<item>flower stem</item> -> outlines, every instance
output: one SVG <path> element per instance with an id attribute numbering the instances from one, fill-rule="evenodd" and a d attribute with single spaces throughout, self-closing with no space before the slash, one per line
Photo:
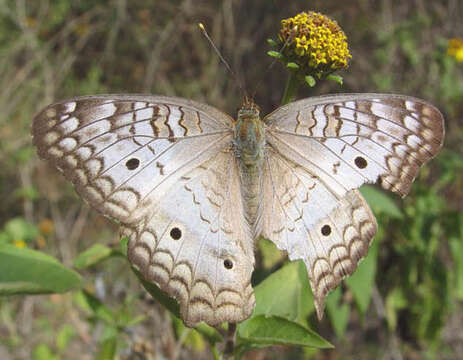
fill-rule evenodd
<path id="1" fill-rule="evenodd" d="M 216 344 L 212 345 L 211 344 L 211 348 L 213 357 L 214 360 L 222 360 L 223 357 L 222 356 L 218 350 Z"/>
<path id="2" fill-rule="evenodd" d="M 280 105 L 284 105 L 289 103 L 293 101 L 296 97 L 297 91 L 300 85 L 300 83 L 298 79 L 297 80 L 296 72 L 292 71 L 289 71 L 289 75 L 287 80 L 286 85 L 282 99 Z"/>

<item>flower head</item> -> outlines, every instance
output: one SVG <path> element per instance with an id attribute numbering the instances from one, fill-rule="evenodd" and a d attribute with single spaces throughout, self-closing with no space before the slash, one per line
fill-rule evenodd
<path id="1" fill-rule="evenodd" d="M 13 243 L 13 245 L 19 248 L 24 248 L 26 247 L 26 243 L 22 240 L 14 240 Z"/>
<path id="2" fill-rule="evenodd" d="M 336 22 L 318 12 L 302 12 L 293 17 L 281 21 L 281 27 L 276 44 L 282 49 L 280 59 L 288 65 L 289 63 L 296 64 L 291 67 L 296 68 L 304 74 L 322 78 L 339 69 L 348 68 L 348 62 L 351 57 L 348 47 L 347 37 Z"/>
<path id="3" fill-rule="evenodd" d="M 463 39 L 461 38 L 452 38 L 454 39 L 449 39 L 448 43 L 447 54 L 450 56 L 455 58 L 457 62 L 463 62 Z"/>

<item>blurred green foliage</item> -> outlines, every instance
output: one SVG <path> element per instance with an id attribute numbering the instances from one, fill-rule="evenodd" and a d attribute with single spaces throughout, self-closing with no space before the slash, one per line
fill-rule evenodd
<path id="1" fill-rule="evenodd" d="M 34 241 L 39 235 L 39 230 L 34 224 L 28 223 L 24 218 L 18 217 L 9 220 L 5 223 L 3 228 L 0 232 L 0 244 L 13 244 L 15 243 L 19 245 L 25 244 Z"/>
<path id="2" fill-rule="evenodd" d="M 0 296 L 23 294 L 33 294 L 60 293 L 79 288 L 81 284 L 81 277 L 75 272 L 63 266 L 54 258 L 41 252 L 29 249 L 23 249 L 16 246 L 4 244 L 0 244 Z"/>
<path id="3" fill-rule="evenodd" d="M 17 255 L 19 269 L 34 257 L 69 276 L 71 265 L 81 272 L 85 289 L 70 295 L 0 298 L 0 357 L 7 359 L 151 358 L 152 353 L 166 357 L 219 357 L 217 347 L 222 335 L 207 327 L 189 330 L 155 301 L 146 297 L 121 254 L 115 226 L 91 212 L 78 200 L 71 187 L 57 173 L 38 160 L 30 141 L 29 129 L 33 115 L 45 105 L 62 98 L 105 92 L 146 92 L 187 97 L 206 102 L 233 114 L 243 95 L 195 27 L 199 20 L 208 26 L 214 41 L 251 89 L 265 77 L 257 91 L 256 100 L 266 114 L 280 102 L 285 82 L 284 70 L 275 66 L 270 72 L 267 39 L 275 35 L 281 19 L 306 9 L 319 11 L 337 20 L 347 35 L 353 57 L 350 69 L 343 73 L 344 87 L 327 82 L 316 88 L 302 90 L 301 97 L 327 92 L 397 92 L 424 98 L 435 104 L 446 116 L 446 143 L 441 155 L 422 170 L 409 196 L 402 201 L 371 186 L 361 189 L 378 219 L 379 230 L 369 253 L 354 275 L 328 297 L 326 321 L 316 321 L 306 275 L 299 263 L 285 264 L 285 258 L 265 240 L 260 241 L 255 275 L 257 306 L 253 317 L 238 327 L 238 352 L 255 348 L 265 356 L 283 358 L 401 358 L 458 359 L 463 329 L 463 151 L 463 64 L 446 54 L 447 39 L 463 34 L 462 3 L 440 0 L 419 3 L 358 1 L 340 5 L 339 1 L 317 1 L 308 9 L 305 0 L 282 4 L 274 2 L 205 1 L 195 7 L 188 1 L 50 1 L 0 0 L 0 12 L 0 236 L 1 256 Z M 266 350 L 261 347 L 277 343 L 325 347 L 335 345 L 335 350 L 296 350 L 285 346 Z M 36 283 L 49 279 L 33 272 L 16 270 L 16 276 L 33 276 Z M 38 251 L 57 257 L 62 264 Z"/>

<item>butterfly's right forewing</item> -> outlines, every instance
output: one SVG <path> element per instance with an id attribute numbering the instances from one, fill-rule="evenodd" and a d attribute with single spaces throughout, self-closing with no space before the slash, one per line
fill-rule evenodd
<path id="1" fill-rule="evenodd" d="M 384 188 L 405 196 L 418 173 L 420 166 L 437 154 L 442 146 L 444 134 L 443 119 L 442 114 L 433 106 L 419 99 L 399 95 L 377 94 L 347 94 L 316 97 L 297 101 L 280 108 L 265 118 L 268 128 L 268 142 L 278 148 L 286 156 L 314 172 L 332 186 L 339 184 L 348 189 L 356 188 L 365 183 L 373 183 L 379 180 Z"/>

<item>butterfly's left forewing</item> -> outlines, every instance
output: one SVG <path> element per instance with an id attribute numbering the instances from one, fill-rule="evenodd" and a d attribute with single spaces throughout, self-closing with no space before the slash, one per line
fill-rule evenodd
<path id="1" fill-rule="evenodd" d="M 264 212 L 262 217 L 264 236 L 270 239 L 281 249 L 287 250 L 290 259 L 303 259 L 306 264 L 315 300 L 318 316 L 322 316 L 325 297 L 330 290 L 334 289 L 345 276 L 352 274 L 361 258 L 366 255 L 370 243 L 376 231 L 376 221 L 368 206 L 356 189 L 363 184 L 379 181 L 384 188 L 398 193 L 403 196 L 407 194 L 420 166 L 437 154 L 442 145 L 444 132 L 442 115 L 436 108 L 418 99 L 394 95 L 368 94 L 353 94 L 311 98 L 291 103 L 278 109 L 265 118 L 267 147 L 264 177 Z"/>
<path id="2" fill-rule="evenodd" d="M 34 119 L 32 129 L 34 143 L 38 149 L 39 156 L 49 161 L 63 172 L 64 176 L 73 183 L 78 193 L 95 208 L 104 214 L 123 222 L 130 223 L 142 217 L 148 212 L 151 205 L 186 172 L 196 167 L 230 143 L 232 134 L 231 120 L 228 116 L 209 106 L 186 99 L 171 97 L 144 95 L 103 95 L 76 98 L 51 105 L 40 112 Z"/>

